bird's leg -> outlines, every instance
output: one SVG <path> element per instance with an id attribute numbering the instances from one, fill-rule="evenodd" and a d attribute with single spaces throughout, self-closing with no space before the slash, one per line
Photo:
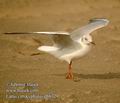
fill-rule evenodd
<path id="1" fill-rule="evenodd" d="M 66 79 L 73 79 L 72 68 L 72 60 L 69 65 L 68 72 L 66 76 Z"/>

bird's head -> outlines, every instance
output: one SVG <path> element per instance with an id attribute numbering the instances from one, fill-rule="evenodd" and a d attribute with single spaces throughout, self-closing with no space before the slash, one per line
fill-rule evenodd
<path id="1" fill-rule="evenodd" d="M 81 38 L 81 42 L 87 45 L 93 44 L 94 46 L 95 44 L 92 39 L 92 36 L 90 35 L 86 35 Z"/>

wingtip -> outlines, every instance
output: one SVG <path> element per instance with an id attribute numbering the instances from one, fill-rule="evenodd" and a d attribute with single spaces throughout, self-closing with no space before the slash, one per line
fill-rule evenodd
<path id="1" fill-rule="evenodd" d="M 110 21 L 108 19 L 104 18 L 92 18 L 94 19 L 90 19 L 89 22 L 91 23 L 92 22 L 99 21 L 103 21 L 105 24 L 106 26 Z"/>

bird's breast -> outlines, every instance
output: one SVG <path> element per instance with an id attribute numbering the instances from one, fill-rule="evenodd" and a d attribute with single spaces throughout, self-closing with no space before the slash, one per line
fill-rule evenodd
<path id="1" fill-rule="evenodd" d="M 74 50 L 73 52 L 66 54 L 62 55 L 60 58 L 64 60 L 69 61 L 73 59 L 79 58 L 83 56 L 89 52 L 91 48 L 91 46 L 85 45 L 83 46 L 79 49 L 78 50 Z"/>

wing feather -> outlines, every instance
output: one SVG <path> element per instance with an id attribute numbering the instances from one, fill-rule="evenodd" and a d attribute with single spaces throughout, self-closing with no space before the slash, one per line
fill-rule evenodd
<path id="1" fill-rule="evenodd" d="M 59 32 L 6 32 L 3 34 L 12 34 L 10 35 L 15 34 L 43 34 L 50 35 L 48 34 L 52 35 L 56 34 L 55 35 L 57 34 L 64 35 L 69 35 L 69 33 L 67 32 L 57 31 Z"/>
<path id="2" fill-rule="evenodd" d="M 7 32 L 3 34 L 12 34 L 10 35 L 15 34 L 40 34 L 52 36 L 52 37 L 54 44 L 55 45 L 61 47 L 69 46 L 73 41 L 70 36 L 68 32 L 64 32 L 61 31 L 57 32 Z"/>
<path id="3" fill-rule="evenodd" d="M 52 38 L 54 42 L 55 45 L 62 48 L 65 47 L 70 46 L 73 42 L 73 41 L 70 36 L 71 35 L 53 35 Z"/>
<path id="4" fill-rule="evenodd" d="M 95 30 L 96 30 L 105 26 L 110 22 L 106 19 L 93 19 L 91 20 L 90 20 L 89 24 L 81 28 L 79 28 L 70 33 L 72 39 L 77 40 L 78 40 L 84 35 L 85 35 L 89 34 Z"/>

